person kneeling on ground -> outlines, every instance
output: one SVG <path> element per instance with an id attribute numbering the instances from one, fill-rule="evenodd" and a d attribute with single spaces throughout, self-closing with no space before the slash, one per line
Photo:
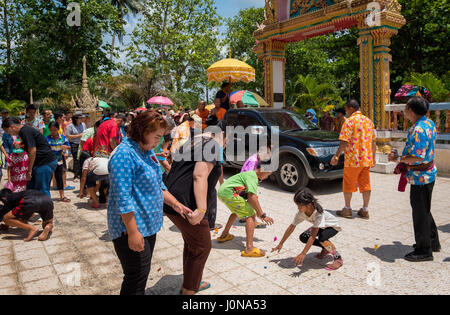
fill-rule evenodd
<path id="1" fill-rule="evenodd" d="M 86 185 L 88 193 L 92 201 L 89 205 L 97 210 L 100 206 L 100 202 L 106 203 L 106 195 L 105 190 L 109 187 L 108 164 L 109 160 L 106 158 L 89 158 L 84 162 L 83 167 L 82 176 L 80 186 L 80 197 L 84 195 L 84 186 Z M 100 188 L 100 193 L 101 201 L 97 196 L 97 192 Z M 102 182 L 101 186 L 97 186 L 97 182 Z"/>
<path id="2" fill-rule="evenodd" d="M 53 211 L 54 207 L 53 202 L 45 193 L 35 190 L 28 190 L 21 192 L 13 193 L 8 189 L 4 189 L 0 191 L 0 199 L 3 204 L 0 210 L 0 218 L 8 226 L 24 229 L 29 231 L 28 236 L 24 239 L 25 243 L 33 239 L 40 230 L 36 227 L 25 222 L 28 220 L 36 213 L 40 215 L 43 221 L 42 225 L 43 231 L 38 238 L 39 241 L 44 241 L 48 239 L 49 235 L 53 228 Z"/>
<path id="3" fill-rule="evenodd" d="M 258 182 L 267 179 L 272 172 L 264 170 L 263 166 L 259 165 L 256 170 L 237 174 L 228 179 L 219 189 L 218 194 L 219 199 L 230 209 L 232 213 L 222 234 L 217 240 L 220 244 L 235 238 L 229 232 L 234 222 L 239 218 L 247 217 L 246 222 L 246 249 L 240 253 L 242 257 L 263 257 L 266 252 L 253 246 L 254 231 L 256 222 L 255 217 L 256 213 L 264 223 L 271 225 L 274 221 L 263 212 L 257 197 Z M 239 194 L 242 192 L 248 193 L 248 200 L 246 200 Z"/>

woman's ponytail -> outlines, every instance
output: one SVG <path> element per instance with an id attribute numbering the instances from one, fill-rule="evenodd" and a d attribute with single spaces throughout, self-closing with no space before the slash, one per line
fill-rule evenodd
<path id="1" fill-rule="evenodd" d="M 310 190 L 306 188 L 303 188 L 298 191 L 294 196 L 294 201 L 296 204 L 305 205 L 313 204 L 314 207 L 317 212 L 322 213 L 323 213 L 323 209 L 321 205 L 319 204 L 317 199 L 315 198 Z"/>

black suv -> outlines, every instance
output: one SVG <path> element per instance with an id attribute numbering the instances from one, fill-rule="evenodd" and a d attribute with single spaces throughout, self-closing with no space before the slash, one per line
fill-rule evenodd
<path id="1" fill-rule="evenodd" d="M 232 159 L 225 157 L 224 166 L 236 168 L 241 168 L 247 158 L 253 154 L 257 153 L 258 148 L 250 148 L 249 144 L 251 136 L 260 136 L 265 129 L 269 140 L 271 132 L 279 132 L 279 148 L 272 148 L 273 155 L 279 156 L 279 168 L 274 174 L 280 187 L 287 191 L 295 191 L 307 185 L 310 179 L 336 179 L 343 178 L 344 156 L 342 155 L 337 166 L 331 166 L 330 163 L 339 146 L 338 133 L 321 130 L 298 113 L 282 109 L 252 108 L 244 108 L 242 109 L 230 109 L 224 118 L 229 126 L 248 128 L 251 132 L 235 134 L 232 137 L 228 136 L 226 149 L 233 145 L 235 153 L 240 148 L 245 147 L 245 152 L 237 152 Z M 244 153 L 246 159 L 241 159 Z M 241 158 L 235 158 L 239 154 Z"/>

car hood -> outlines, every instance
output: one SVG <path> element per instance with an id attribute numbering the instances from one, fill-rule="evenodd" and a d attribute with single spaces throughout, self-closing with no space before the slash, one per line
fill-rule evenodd
<path id="1" fill-rule="evenodd" d="M 335 132 L 319 130 L 311 130 L 309 131 L 303 131 L 285 132 L 281 132 L 283 135 L 291 137 L 300 139 L 304 141 L 313 142 L 322 142 L 331 143 L 333 142 L 338 143 L 339 141 L 339 134 Z"/>

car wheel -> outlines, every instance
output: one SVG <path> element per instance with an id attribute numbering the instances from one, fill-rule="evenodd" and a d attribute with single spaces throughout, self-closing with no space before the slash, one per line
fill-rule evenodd
<path id="1" fill-rule="evenodd" d="M 280 187 L 284 190 L 292 192 L 304 187 L 308 184 L 309 179 L 303 166 L 299 160 L 293 157 L 282 158 L 280 164 L 280 168 L 276 175 L 277 181 Z"/>

